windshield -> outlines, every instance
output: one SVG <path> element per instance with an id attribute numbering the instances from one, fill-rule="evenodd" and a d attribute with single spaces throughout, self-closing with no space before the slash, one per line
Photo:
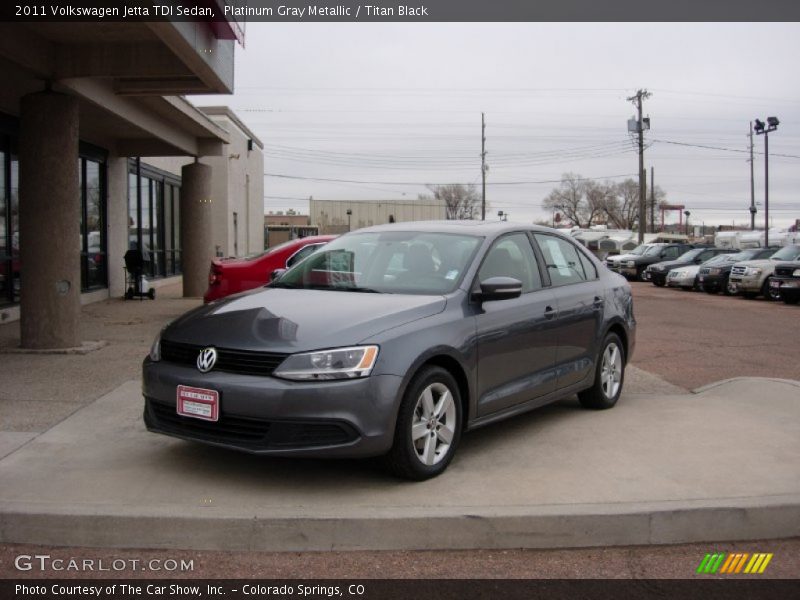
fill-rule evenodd
<path id="1" fill-rule="evenodd" d="M 734 260 L 732 260 L 732 257 L 737 255 L 729 254 L 719 254 L 707 260 L 702 264 L 707 265 L 722 264 L 730 262 L 737 262 Z"/>
<path id="2" fill-rule="evenodd" d="M 800 259 L 800 246 L 789 246 L 782 248 L 769 258 L 772 260 L 777 261 L 794 261 Z"/>
<path id="3" fill-rule="evenodd" d="M 254 260 L 281 250 L 295 243 L 298 240 L 289 240 L 275 246 L 271 247 L 265 251 L 247 255 L 242 260 Z"/>
<path id="4" fill-rule="evenodd" d="M 643 244 L 638 246 L 629 252 L 629 254 L 636 255 L 640 255 L 644 254 L 647 249 L 649 248 L 649 244 Z"/>
<path id="5" fill-rule="evenodd" d="M 378 233 L 355 233 L 338 238 L 286 272 L 269 287 L 336 290 L 343 291 L 437 295 L 453 292 L 461 280 L 483 238 L 474 236 L 428 232 L 389 231 Z"/>
<path id="6" fill-rule="evenodd" d="M 661 246 L 656 245 L 648 248 L 644 253 L 645 256 L 654 256 L 659 254 L 661 250 Z"/>
<path id="7" fill-rule="evenodd" d="M 693 249 L 686 252 L 678 257 L 675 261 L 684 262 L 690 262 L 694 260 L 697 256 L 706 249 L 701 248 L 699 249 Z"/>

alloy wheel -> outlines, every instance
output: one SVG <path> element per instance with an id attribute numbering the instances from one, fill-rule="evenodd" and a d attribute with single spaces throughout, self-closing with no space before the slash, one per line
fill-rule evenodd
<path id="1" fill-rule="evenodd" d="M 608 398 L 614 398 L 619 390 L 621 384 L 622 370 L 622 357 L 619 347 L 614 343 L 609 343 L 604 352 L 601 370 L 601 384 L 604 395 Z"/>
<path id="2" fill-rule="evenodd" d="M 442 383 L 436 382 L 426 387 L 419 396 L 415 405 L 411 427 L 412 441 L 417 459 L 426 466 L 431 466 L 436 464 L 446 457 L 449 452 L 455 436 L 457 414 L 453 395 L 448 387 Z"/>

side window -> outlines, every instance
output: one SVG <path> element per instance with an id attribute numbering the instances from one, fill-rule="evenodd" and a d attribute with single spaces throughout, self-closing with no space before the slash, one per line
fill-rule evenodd
<path id="1" fill-rule="evenodd" d="M 535 238 L 543 254 L 549 276 L 554 287 L 587 281 L 579 251 L 571 242 L 546 234 L 535 234 Z"/>
<path id="2" fill-rule="evenodd" d="M 593 280 L 598 278 L 597 270 L 593 262 L 582 252 L 578 252 L 579 257 L 585 273 L 587 280 Z"/>
<path id="3" fill-rule="evenodd" d="M 302 248 L 298 251 L 292 256 L 288 259 L 286 264 L 287 268 L 291 267 L 305 258 L 311 254 L 319 248 L 321 244 L 312 244 Z"/>
<path id="4" fill-rule="evenodd" d="M 529 239 L 525 233 L 515 233 L 496 240 L 488 252 L 478 272 L 478 281 L 483 281 L 492 277 L 502 276 L 515 278 L 522 282 L 522 293 L 542 288 L 541 280 L 535 256 Z"/>
<path id="5" fill-rule="evenodd" d="M 667 260 L 671 260 L 675 259 L 682 253 L 680 247 L 677 246 L 667 247 L 664 257 Z"/>

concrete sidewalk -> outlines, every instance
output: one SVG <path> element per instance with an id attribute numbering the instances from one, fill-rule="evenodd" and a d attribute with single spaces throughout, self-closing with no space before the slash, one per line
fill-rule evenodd
<path id="1" fill-rule="evenodd" d="M 142 403 L 137 380 L 127 382 L 36 437 L 6 441 L 8 453 L 0 462 L 0 541 L 60 545 L 165 548 L 278 550 L 561 547 L 776 538 L 800 535 L 800 382 L 764 379 L 739 379 L 708 386 L 696 394 L 626 393 L 615 410 L 598 412 L 581 410 L 574 398 L 467 435 L 449 471 L 432 481 L 414 484 L 390 479 L 372 462 L 262 459 L 147 433 L 141 421 Z"/>

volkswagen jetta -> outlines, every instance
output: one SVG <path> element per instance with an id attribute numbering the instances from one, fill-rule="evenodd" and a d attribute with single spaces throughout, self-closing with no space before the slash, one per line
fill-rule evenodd
<path id="1" fill-rule="evenodd" d="M 603 409 L 615 406 L 623 387 L 625 366 L 634 349 L 635 324 L 630 286 L 574 241 L 547 228 L 506 223 L 444 222 L 392 224 L 364 229 L 340 237 L 296 265 L 266 287 L 194 309 L 167 326 L 156 339 L 143 366 L 144 419 L 149 431 L 265 455 L 333 457 L 383 456 L 393 472 L 409 479 L 425 479 L 442 473 L 455 454 L 463 432 L 507 418 L 573 394 L 588 408 Z"/>

